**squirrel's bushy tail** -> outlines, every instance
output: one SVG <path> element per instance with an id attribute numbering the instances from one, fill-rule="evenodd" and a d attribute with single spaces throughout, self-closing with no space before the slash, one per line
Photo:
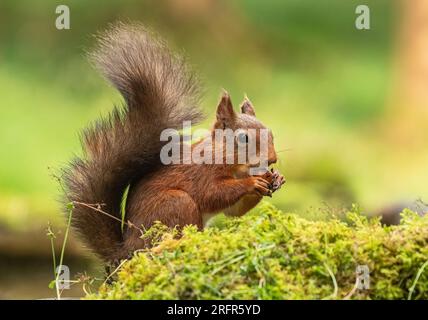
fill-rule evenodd
<path id="1" fill-rule="evenodd" d="M 83 156 L 75 158 L 64 171 L 63 179 L 66 192 L 66 202 L 74 201 L 73 226 L 78 231 L 89 246 L 102 258 L 107 261 L 116 259 L 122 243 L 121 223 L 86 206 L 79 205 L 78 202 L 93 205 L 101 205 L 102 210 L 120 219 L 120 205 L 123 193 L 129 183 L 154 170 L 160 165 L 159 153 L 162 146 L 160 139 L 161 131 L 167 128 L 180 129 L 184 120 L 198 122 L 202 117 L 198 106 L 199 90 L 198 83 L 188 68 L 183 58 L 172 54 L 165 44 L 142 26 L 118 24 L 100 36 L 96 50 L 90 54 L 91 59 L 102 73 L 121 93 L 125 101 L 124 107 L 115 107 L 108 117 L 97 121 L 85 130 L 82 135 Z"/>

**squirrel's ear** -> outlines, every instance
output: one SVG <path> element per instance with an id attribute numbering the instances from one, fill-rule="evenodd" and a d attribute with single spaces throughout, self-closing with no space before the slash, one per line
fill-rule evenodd
<path id="1" fill-rule="evenodd" d="M 248 98 L 249 97 L 245 96 L 244 100 L 241 105 L 241 112 L 248 115 L 255 116 L 255 110 L 251 102 Z"/>
<path id="2" fill-rule="evenodd" d="M 226 127 L 228 123 L 232 122 L 234 119 L 236 115 L 235 114 L 229 94 L 225 91 L 222 95 L 221 99 L 217 108 L 216 116 L 217 118 L 217 122 L 223 125 L 223 127 Z"/>

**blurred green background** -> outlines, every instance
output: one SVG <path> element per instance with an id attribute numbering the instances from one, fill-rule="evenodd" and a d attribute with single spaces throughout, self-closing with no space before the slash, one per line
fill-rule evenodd
<path id="1" fill-rule="evenodd" d="M 322 218 L 324 214 L 358 203 L 368 215 L 394 203 L 428 199 L 428 132 L 426 128 L 428 97 L 424 90 L 408 90 L 417 87 L 428 89 L 427 38 L 405 36 L 426 30 L 426 26 L 408 23 L 419 18 L 411 16 L 427 9 L 421 2 L 382 0 L 360 2 L 356 0 L 251 0 L 113 1 L 22 1 L 2 0 L 0 6 L 0 140 L 2 147 L 0 161 L 0 298 L 38 298 L 52 295 L 47 286 L 50 279 L 50 245 L 44 231 L 50 220 L 59 231 L 63 226 L 56 198 L 60 195 L 59 185 L 52 176 L 73 154 L 80 151 L 78 133 L 88 122 L 109 111 L 121 98 L 86 61 L 85 53 L 93 44 L 93 34 L 106 28 L 111 21 L 139 21 L 154 29 L 169 41 L 173 48 L 184 51 L 203 80 L 206 91 L 202 105 L 211 123 L 221 88 L 228 89 L 237 108 L 246 92 L 254 104 L 259 118 L 273 130 L 280 160 L 278 166 L 288 183 L 270 200 L 285 211 L 293 211 L 312 219 Z M 93 264 L 73 238 L 64 262 L 71 264 L 75 261 L 77 270 L 94 270 Z M 69 5 L 71 13 L 71 30 L 55 29 L 55 7 L 60 4 Z M 371 30 L 357 30 L 355 8 L 360 4 L 368 4 L 371 17 Z M 423 7 L 416 10 L 411 6 L 418 3 Z"/>

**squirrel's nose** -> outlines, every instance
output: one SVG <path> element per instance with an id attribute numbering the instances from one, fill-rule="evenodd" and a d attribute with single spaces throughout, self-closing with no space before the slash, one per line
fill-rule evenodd
<path id="1" fill-rule="evenodd" d="M 268 160 L 268 165 L 269 165 L 273 164 L 277 162 L 277 159 L 276 154 L 275 156 L 269 159 Z"/>

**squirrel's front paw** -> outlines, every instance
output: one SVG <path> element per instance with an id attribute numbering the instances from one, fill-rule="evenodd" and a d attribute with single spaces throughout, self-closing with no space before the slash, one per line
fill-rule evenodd
<path id="1" fill-rule="evenodd" d="M 271 191 L 274 192 L 279 189 L 281 188 L 281 187 L 286 181 L 283 175 L 280 174 L 279 171 L 271 169 L 272 178 L 271 185 Z"/>
<path id="2" fill-rule="evenodd" d="M 263 178 L 263 176 L 253 176 L 249 179 L 251 179 L 251 186 L 250 191 L 251 193 L 255 193 L 261 196 L 267 196 L 271 197 L 272 195 L 271 186 L 270 182 Z"/>

